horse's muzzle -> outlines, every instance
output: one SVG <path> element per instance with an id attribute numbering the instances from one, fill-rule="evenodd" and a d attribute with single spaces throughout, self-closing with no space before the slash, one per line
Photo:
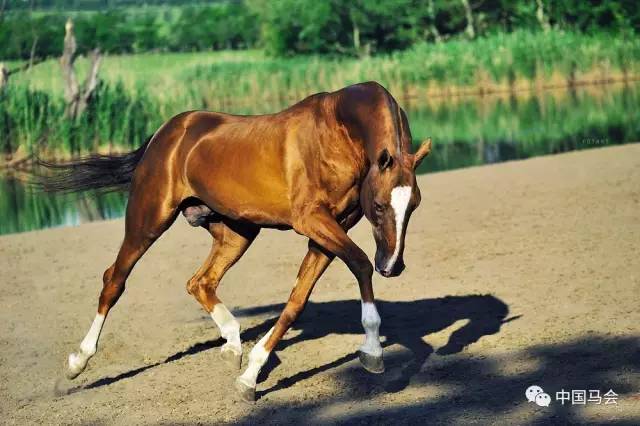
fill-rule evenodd
<path id="1" fill-rule="evenodd" d="M 405 268 L 404 260 L 400 259 L 395 262 L 395 264 L 389 268 L 384 264 L 381 268 L 376 261 L 375 270 L 379 273 L 386 278 L 394 277 L 399 276 Z"/>

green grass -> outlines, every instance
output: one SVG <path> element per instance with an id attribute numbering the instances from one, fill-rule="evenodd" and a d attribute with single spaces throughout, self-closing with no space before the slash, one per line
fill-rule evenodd
<path id="1" fill-rule="evenodd" d="M 473 40 L 453 40 L 440 44 L 419 44 L 408 50 L 390 55 L 360 59 L 319 57 L 267 58 L 259 51 L 241 51 L 190 53 L 158 53 L 105 57 L 100 75 L 104 83 L 91 110 L 77 122 L 71 123 L 63 116 L 62 80 L 58 62 L 53 60 L 37 65 L 33 70 L 13 75 L 0 104 L 0 148 L 4 154 L 15 152 L 18 147 L 34 148 L 58 155 L 74 155 L 107 147 L 119 149 L 137 145 L 171 115 L 190 109 L 207 109 L 241 113 L 261 113 L 272 112 L 312 93 L 336 89 L 356 82 L 375 80 L 386 86 L 400 101 L 411 94 L 419 99 L 429 98 L 435 93 L 446 94 L 465 89 L 535 88 L 548 83 L 564 85 L 577 79 L 588 81 L 624 76 L 640 76 L 640 41 L 634 38 L 620 38 L 605 33 L 593 35 L 554 31 L 548 33 L 517 31 L 509 34 L 501 33 Z M 467 133 L 463 117 L 448 122 L 453 131 Z M 78 62 L 80 81 L 86 72 L 87 62 L 81 58 Z M 36 147 L 35 142 L 45 140 Z"/>
<path id="2" fill-rule="evenodd" d="M 472 40 L 458 39 L 439 44 L 419 44 L 408 50 L 394 54 L 360 59 L 311 56 L 290 58 L 266 58 L 261 51 L 234 51 L 187 53 L 154 53 L 105 57 L 100 77 L 111 83 L 122 81 L 129 91 L 142 85 L 163 102 L 168 98 L 194 104 L 205 102 L 212 104 L 223 98 L 241 101 L 292 98 L 319 91 L 336 89 L 352 83 L 370 80 L 380 81 L 397 95 L 435 84 L 444 87 L 472 87 L 482 84 L 504 84 L 515 80 L 532 81 L 536 79 L 547 80 L 554 76 L 562 76 L 565 80 L 575 74 L 587 77 L 595 70 L 607 70 L 612 73 L 640 74 L 640 41 L 635 38 L 625 38 L 603 33 L 594 35 L 557 31 L 547 33 L 523 31 L 500 33 Z M 38 66 L 29 73 L 22 73 L 12 78 L 13 84 L 25 84 L 32 88 L 54 93 L 63 93 L 58 61 L 50 60 Z M 80 74 L 86 72 L 87 62 L 79 59 Z"/>
<path id="3" fill-rule="evenodd" d="M 176 85 L 183 89 L 186 82 L 180 80 L 184 71 L 198 65 L 203 66 L 219 63 L 232 64 L 239 62 L 248 63 L 255 63 L 263 60 L 264 56 L 261 51 L 235 51 L 181 53 L 144 53 L 128 55 L 105 55 L 101 64 L 100 78 L 110 83 L 122 82 L 127 90 L 134 90 L 141 84 L 151 88 L 167 89 Z M 30 71 L 18 73 L 11 77 L 10 84 L 24 85 L 35 90 L 41 90 L 61 96 L 64 88 L 60 66 L 57 59 L 50 59 L 36 66 Z M 83 57 L 79 57 L 76 61 L 76 67 L 81 81 L 88 71 L 89 61 Z M 23 64 L 26 61 L 5 61 L 9 68 Z"/>
<path id="4" fill-rule="evenodd" d="M 634 38 L 624 39 L 605 34 L 591 35 L 555 31 L 546 34 L 518 31 L 510 34 L 498 34 L 475 40 L 454 40 L 440 44 L 419 44 L 409 50 L 391 55 L 361 59 L 330 59 L 319 57 L 301 57 L 290 59 L 269 59 L 261 61 L 219 62 L 194 67 L 182 73 L 183 78 L 189 81 L 194 101 L 197 96 L 203 96 L 209 105 L 215 105 L 218 99 L 255 99 L 264 100 L 298 97 L 319 91 L 337 89 L 346 85 L 367 80 L 377 80 L 401 98 L 402 94 L 418 94 L 430 85 L 439 87 L 441 92 L 454 91 L 458 88 L 483 88 L 490 92 L 492 86 L 507 86 L 518 82 L 567 84 L 571 79 L 586 80 L 608 76 L 640 73 L 640 41 Z"/>

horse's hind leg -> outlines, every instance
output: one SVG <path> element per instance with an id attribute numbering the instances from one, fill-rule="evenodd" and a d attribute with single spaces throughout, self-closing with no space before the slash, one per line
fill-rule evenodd
<path id="1" fill-rule="evenodd" d="M 197 272 L 188 282 L 187 291 L 196 298 L 203 307 L 211 316 L 218 327 L 221 335 L 226 341 L 221 350 L 221 355 L 223 359 L 238 370 L 241 364 L 242 350 L 240 338 L 240 325 L 230 312 L 217 296 L 216 291 L 220 281 L 227 270 L 244 254 L 259 232 L 259 228 L 253 225 L 239 223 L 226 219 L 202 225 L 211 233 L 214 240 L 210 254 L 204 263 Z"/>
<path id="2" fill-rule="evenodd" d="M 109 310 L 113 307 L 125 289 L 125 282 L 136 263 L 153 243 L 174 221 L 177 211 L 177 203 L 172 203 L 165 197 L 152 196 L 148 193 L 139 198 L 132 192 L 127 209 L 125 228 L 125 237 L 118 254 L 115 263 L 106 270 L 103 276 L 103 288 L 100 295 L 98 308 L 96 316 L 86 336 L 81 343 L 79 351 L 69 355 L 68 362 L 67 377 L 71 379 L 75 378 L 85 369 L 89 359 L 95 354 L 100 333 Z"/>
<path id="3" fill-rule="evenodd" d="M 243 374 L 236 379 L 235 385 L 243 399 L 250 402 L 254 401 L 257 378 L 262 367 L 266 362 L 269 355 L 276 345 L 303 310 L 315 284 L 331 262 L 334 256 L 320 248 L 314 242 L 310 241 L 308 251 L 300 267 L 294 287 L 290 294 L 289 300 L 275 325 L 256 344 L 249 354 L 249 363 Z"/>

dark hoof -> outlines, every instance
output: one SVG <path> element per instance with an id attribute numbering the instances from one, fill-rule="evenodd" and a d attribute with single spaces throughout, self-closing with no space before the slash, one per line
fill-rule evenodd
<path id="1" fill-rule="evenodd" d="M 385 371 L 383 359 L 382 355 L 378 357 L 368 354 L 362 351 L 359 351 L 359 359 L 363 367 L 368 371 L 372 373 L 379 374 L 383 373 Z"/>
<path id="2" fill-rule="evenodd" d="M 83 371 L 72 371 L 68 369 L 67 369 L 65 373 L 66 378 L 69 380 L 73 380 L 79 376 L 82 372 Z"/>
<path id="3" fill-rule="evenodd" d="M 241 369 L 242 354 L 238 354 L 232 350 L 222 350 L 220 353 L 221 357 L 224 361 L 227 364 L 231 367 L 237 370 Z"/>
<path id="4" fill-rule="evenodd" d="M 236 379 L 235 386 L 239 394 L 244 401 L 250 403 L 255 403 L 255 387 L 251 387 L 242 382 L 240 379 Z"/>

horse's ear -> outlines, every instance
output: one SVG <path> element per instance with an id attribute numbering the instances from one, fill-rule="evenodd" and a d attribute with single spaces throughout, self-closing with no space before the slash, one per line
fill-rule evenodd
<path id="1" fill-rule="evenodd" d="M 431 138 L 428 138 L 423 142 L 414 155 L 414 170 L 418 168 L 424 158 L 430 154 L 432 145 Z"/>
<path id="2" fill-rule="evenodd" d="M 391 166 L 393 162 L 393 159 L 388 150 L 386 149 L 387 148 L 383 149 L 379 156 L 377 161 L 379 170 L 383 171 Z"/>

